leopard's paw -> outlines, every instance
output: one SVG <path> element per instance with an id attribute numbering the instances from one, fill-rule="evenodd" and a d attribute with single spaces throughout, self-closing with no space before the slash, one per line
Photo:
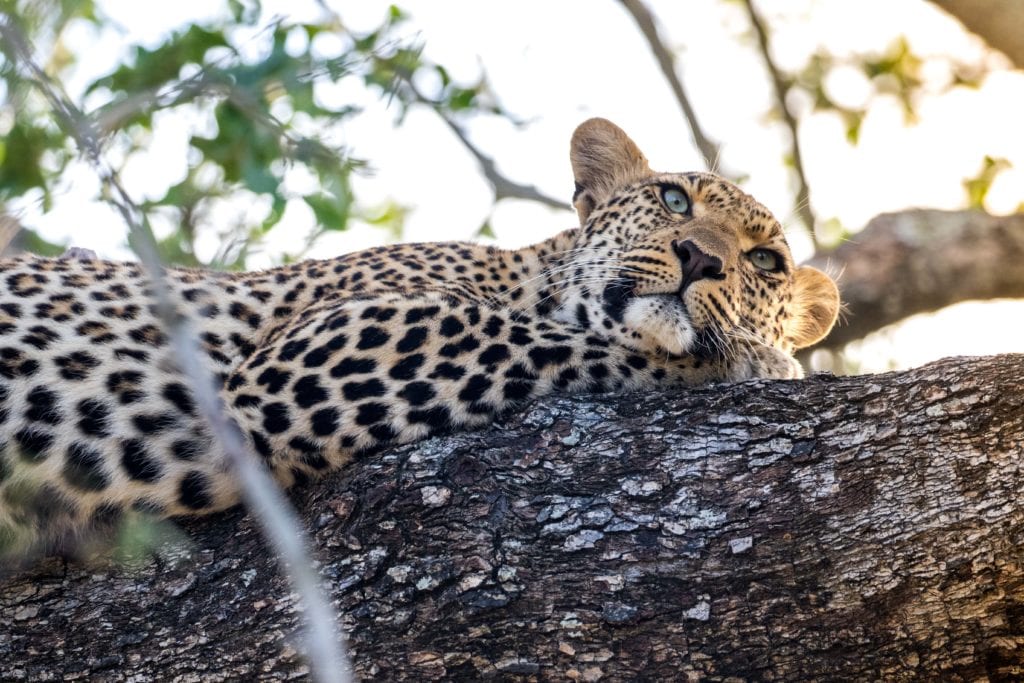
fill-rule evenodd
<path id="1" fill-rule="evenodd" d="M 804 377 L 803 368 L 797 360 L 787 353 L 777 348 L 764 345 L 756 345 L 747 348 L 737 361 L 731 379 L 738 381 L 748 379 L 800 379 Z"/>

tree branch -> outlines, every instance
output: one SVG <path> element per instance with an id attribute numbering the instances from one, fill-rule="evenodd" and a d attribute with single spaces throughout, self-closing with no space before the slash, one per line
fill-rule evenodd
<path id="1" fill-rule="evenodd" d="M 795 209 L 816 246 L 818 245 L 815 229 L 816 220 L 810 205 L 810 192 L 803 163 L 798 131 L 798 123 L 787 105 L 786 98 L 789 87 L 775 63 L 771 53 L 769 36 L 766 26 L 754 7 L 752 0 L 743 0 L 749 19 L 758 39 L 758 45 L 772 84 L 778 109 L 791 135 L 791 146 L 794 169 L 797 181 L 797 191 Z"/>
<path id="2" fill-rule="evenodd" d="M 718 168 L 721 152 L 720 146 L 705 134 L 699 122 L 697 115 L 675 70 L 675 57 L 668 49 L 660 37 L 654 17 L 644 3 L 640 0 L 620 0 L 622 4 L 631 15 L 647 42 L 687 121 L 693 141 L 704 158 L 708 169 L 721 173 Z"/>
<path id="3" fill-rule="evenodd" d="M 911 210 L 877 216 L 862 230 L 834 251 L 813 258 L 811 264 L 837 274 L 842 298 L 847 309 L 844 319 L 822 343 L 824 347 L 836 349 L 883 327 L 916 314 L 934 311 L 958 302 L 1002 298 L 1024 298 L 1024 214 L 993 216 L 977 211 Z"/>
<path id="4" fill-rule="evenodd" d="M 534 186 L 521 184 L 511 180 L 505 176 L 499 171 L 493 158 L 486 155 L 470 141 L 463 128 L 450 117 L 443 113 L 436 104 L 425 98 L 420 97 L 417 92 L 417 99 L 422 103 L 432 107 L 435 112 L 455 135 L 462 144 L 476 159 L 485 177 L 492 186 L 495 193 L 495 201 L 508 198 L 523 199 L 537 202 L 555 209 L 571 210 L 571 206 L 566 202 L 558 200 L 543 193 Z"/>
<path id="5" fill-rule="evenodd" d="M 320 570 L 351 635 L 357 677 L 378 680 L 868 680 L 1012 680 L 1018 673 L 1024 645 L 1024 566 L 1019 550 L 1024 522 L 1024 468 L 1019 467 L 1024 439 L 1024 355 L 950 359 L 905 373 L 843 378 L 821 376 L 795 382 L 751 382 L 670 393 L 545 399 L 485 431 L 450 435 L 362 459 L 300 496 L 302 515 L 320 550 Z M 185 524 L 195 544 L 189 558 L 179 549 L 132 567 L 63 565 L 54 560 L 0 584 L 0 679 L 282 679 L 306 671 L 292 645 L 298 604 L 251 520 L 237 513 Z"/>
<path id="6" fill-rule="evenodd" d="M 555 209 L 572 211 L 572 207 L 567 203 L 551 197 L 541 192 L 534 185 L 524 185 L 511 180 L 499 171 L 493 158 L 486 155 L 471 141 L 462 127 L 448 114 L 443 109 L 441 103 L 424 95 L 413 82 L 411 73 L 398 72 L 397 76 L 403 81 L 414 101 L 431 109 L 455 135 L 462 145 L 477 161 L 485 177 L 492 186 L 495 193 L 495 202 L 508 198 L 523 199 L 540 203 Z"/>
<path id="7" fill-rule="evenodd" d="M 534 185 L 525 185 L 514 181 L 502 174 L 494 160 L 481 152 L 458 123 L 443 111 L 439 102 L 423 94 L 413 81 L 412 74 L 398 73 L 397 75 L 413 95 L 413 99 L 433 111 L 455 135 L 480 166 L 480 171 L 495 190 L 495 202 L 505 199 L 517 199 L 540 203 L 553 209 L 572 210 L 569 205 L 546 195 Z"/>
<path id="8" fill-rule="evenodd" d="M 0 254 L 10 255 L 9 249 L 23 228 L 19 220 L 0 207 Z"/>

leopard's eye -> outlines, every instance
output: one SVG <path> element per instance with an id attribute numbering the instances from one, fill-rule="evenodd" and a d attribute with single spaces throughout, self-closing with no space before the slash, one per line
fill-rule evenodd
<path id="1" fill-rule="evenodd" d="M 760 248 L 749 251 L 748 257 L 753 264 L 759 269 L 770 272 L 778 272 L 781 268 L 781 259 L 777 253 L 767 249 Z"/>
<path id="2" fill-rule="evenodd" d="M 690 210 L 690 201 L 686 194 L 680 189 L 673 187 L 663 187 L 661 195 L 662 200 L 667 208 L 674 213 L 688 214 Z"/>

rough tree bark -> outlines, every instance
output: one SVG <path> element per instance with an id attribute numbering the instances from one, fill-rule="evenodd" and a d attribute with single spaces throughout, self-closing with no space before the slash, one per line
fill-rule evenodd
<path id="1" fill-rule="evenodd" d="M 1024 214 L 993 216 L 980 211 L 948 211 L 921 209 L 878 215 L 866 227 L 834 251 L 814 258 L 810 263 L 837 276 L 846 314 L 820 346 L 836 349 L 883 327 L 915 314 L 930 312 L 962 301 L 1007 298 L 1024 298 Z"/>
<path id="2" fill-rule="evenodd" d="M 906 373 L 845 378 L 819 376 L 797 382 L 751 382 L 662 395 L 549 398 L 487 431 L 457 434 L 370 457 L 295 497 L 314 538 L 321 571 L 349 635 L 359 677 L 383 680 L 481 679 L 562 680 L 1011 680 L 1024 675 L 1024 466 L 1024 355 L 946 360 Z M 237 511 L 222 519 L 184 523 L 192 547 L 131 566 L 63 564 L 54 559 L 0 582 L 0 679 L 179 680 L 283 679 L 303 676 L 295 600 L 249 519 Z"/>

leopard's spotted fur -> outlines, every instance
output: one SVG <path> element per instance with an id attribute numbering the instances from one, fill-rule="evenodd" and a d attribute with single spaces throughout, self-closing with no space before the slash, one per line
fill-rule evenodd
<path id="1" fill-rule="evenodd" d="M 798 377 L 802 373 L 789 352 L 818 340 L 833 324 L 839 301 L 834 283 L 818 271 L 794 266 L 779 224 L 763 206 L 723 179 L 707 173 L 653 174 L 634 144 L 614 125 L 596 118 L 581 125 L 573 137 L 572 154 L 581 226 L 517 252 L 464 243 L 404 244 L 252 273 L 232 274 L 171 269 L 166 274 L 183 313 L 199 333 L 206 364 L 218 378 L 226 411 L 283 486 L 336 468 L 360 452 L 423 438 L 442 431 L 485 424 L 503 411 L 551 391 L 584 392 L 698 384 L 718 380 Z M 136 508 L 165 516 L 215 512 L 238 502 L 238 489 L 194 404 L 157 317 L 145 272 L 138 264 L 24 256 L 0 264 L 0 546 L 86 527 Z"/>

